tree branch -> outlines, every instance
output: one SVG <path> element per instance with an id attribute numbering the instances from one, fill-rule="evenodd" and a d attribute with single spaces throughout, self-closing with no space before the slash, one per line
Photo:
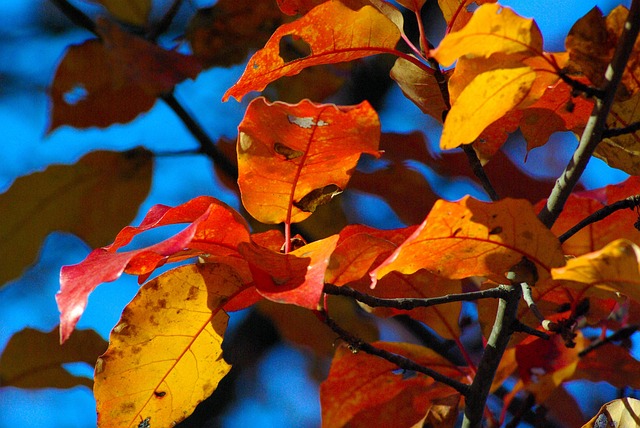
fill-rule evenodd
<path id="1" fill-rule="evenodd" d="M 640 29 L 640 0 L 633 0 L 632 4 L 615 52 L 614 56 L 605 73 L 605 83 L 602 88 L 604 95 L 597 100 L 591 115 L 583 133 L 578 147 L 574 153 L 572 158 L 562 174 L 557 180 L 545 206 L 539 214 L 540 220 L 550 229 L 560 214 L 569 195 L 580 178 L 598 144 L 602 139 L 603 133 L 606 128 L 606 121 L 614 101 L 616 92 L 619 85 L 631 52 Z"/>
<path id="2" fill-rule="evenodd" d="M 543 328 L 548 331 L 555 331 L 556 325 L 552 321 L 548 320 L 542 315 L 537 306 L 533 298 L 532 293 L 532 288 L 529 284 L 525 283 L 521 283 L 522 292 L 525 301 L 531 311 L 536 317 L 540 322 Z"/>
<path id="3" fill-rule="evenodd" d="M 605 94 L 603 90 L 592 86 L 587 85 L 570 77 L 565 73 L 561 71 L 559 74 L 559 77 L 576 91 L 584 93 L 587 97 L 594 98 L 603 98 Z"/>
<path id="4" fill-rule="evenodd" d="M 560 244 L 566 241 L 583 228 L 591 224 L 604 219 L 616 211 L 627 208 L 632 210 L 636 208 L 640 207 L 640 195 L 636 195 L 617 201 L 598 210 L 585 218 L 578 223 L 559 237 Z"/>
<path id="5" fill-rule="evenodd" d="M 389 352 L 375 347 L 347 331 L 343 329 L 324 313 L 319 314 L 325 323 L 335 332 L 355 351 L 362 351 L 382 358 L 396 365 L 402 369 L 422 373 L 430 377 L 439 382 L 451 387 L 461 394 L 466 396 L 469 392 L 469 385 L 457 381 L 434 370 L 419 364 L 414 361 L 400 355 Z"/>
<path id="6" fill-rule="evenodd" d="M 95 23 L 86 15 L 80 10 L 71 4 L 66 0 L 50 0 L 57 8 L 75 24 L 81 27 L 86 29 L 94 34 L 99 37 L 100 37 L 97 31 Z"/>
<path id="7" fill-rule="evenodd" d="M 172 5 L 162 18 L 151 30 L 147 35 L 147 39 L 153 42 L 155 42 L 160 35 L 164 33 L 168 29 L 180 8 L 184 0 L 174 0 Z"/>
<path id="8" fill-rule="evenodd" d="M 481 428 L 486 401 L 499 364 L 506 349 L 512 334 L 511 327 L 516 320 L 518 306 L 521 296 L 521 289 L 519 285 L 509 286 L 509 293 L 504 299 L 500 299 L 495 321 L 481 360 L 475 377 L 466 396 L 466 403 L 463 424 L 463 428 Z"/>
<path id="9" fill-rule="evenodd" d="M 463 150 L 466 155 L 470 165 L 474 174 L 479 180 L 485 191 L 493 202 L 501 199 L 492 185 L 476 153 L 471 144 L 466 144 L 462 146 Z"/>
<path id="10" fill-rule="evenodd" d="M 635 324 L 623 328 L 608 336 L 603 339 L 596 340 L 583 350 L 579 352 L 578 356 L 582 357 L 604 345 L 616 341 L 628 338 L 633 334 L 640 329 L 640 325 Z"/>
<path id="11" fill-rule="evenodd" d="M 607 129 L 603 131 L 603 138 L 610 138 L 622 135 L 635 133 L 635 132 L 640 130 L 640 120 L 624 127 Z"/>
<path id="12" fill-rule="evenodd" d="M 325 284 L 323 292 L 327 294 L 347 296 L 372 307 L 389 307 L 404 310 L 409 310 L 421 307 L 428 307 L 447 303 L 465 301 L 473 301 L 485 298 L 505 298 L 509 293 L 508 287 L 504 286 L 500 286 L 490 289 L 472 292 L 447 295 L 429 298 L 380 298 L 360 292 L 347 286 L 336 286 L 332 284 Z"/>

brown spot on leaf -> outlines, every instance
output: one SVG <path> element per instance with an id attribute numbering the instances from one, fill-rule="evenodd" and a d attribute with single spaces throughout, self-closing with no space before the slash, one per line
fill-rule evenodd
<path id="1" fill-rule="evenodd" d="M 290 160 L 295 159 L 302 156 L 304 153 L 303 151 L 295 150 L 281 143 L 277 142 L 274 145 L 274 151 L 278 154 L 284 156 L 286 160 Z"/>
<path id="2" fill-rule="evenodd" d="M 125 402 L 120 405 L 120 409 L 121 413 L 128 413 L 134 411 L 135 407 L 135 403 L 133 402 Z"/>
<path id="3" fill-rule="evenodd" d="M 164 391 L 154 391 L 154 393 L 155 397 L 160 398 L 164 397 L 166 394 L 166 392 Z"/>
<path id="4" fill-rule="evenodd" d="M 331 201 L 333 197 L 339 194 L 343 191 L 340 187 L 334 184 L 330 184 L 321 188 L 315 189 L 310 192 L 298 201 L 292 204 L 304 212 L 314 212 L 318 206 L 323 205 Z"/>
<path id="5" fill-rule="evenodd" d="M 489 235 L 491 235 L 498 234 L 502 232 L 502 227 L 498 226 L 496 227 L 493 228 L 493 229 L 489 231 Z"/>

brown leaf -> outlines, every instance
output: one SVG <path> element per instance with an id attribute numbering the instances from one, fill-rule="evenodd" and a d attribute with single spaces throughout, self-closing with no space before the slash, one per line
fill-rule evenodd
<path id="1" fill-rule="evenodd" d="M 152 5 L 152 0 L 87 0 L 92 2 L 101 4 L 116 18 L 124 22 L 142 27 L 146 25 Z"/>

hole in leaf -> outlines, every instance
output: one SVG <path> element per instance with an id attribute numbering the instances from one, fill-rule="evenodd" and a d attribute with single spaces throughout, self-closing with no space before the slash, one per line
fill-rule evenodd
<path id="1" fill-rule="evenodd" d="M 79 377 L 84 377 L 89 379 L 93 379 L 94 372 L 94 368 L 85 362 L 71 362 L 67 363 L 62 363 L 62 367 L 68 372 L 73 375 Z"/>
<path id="2" fill-rule="evenodd" d="M 310 192 L 298 201 L 293 203 L 294 206 L 305 212 L 314 212 L 318 206 L 323 205 L 331 201 L 333 197 L 339 194 L 343 191 L 340 187 L 334 184 L 330 184 L 321 188 L 315 189 Z"/>
<path id="3" fill-rule="evenodd" d="M 288 160 L 295 159 L 302 156 L 304 153 L 303 151 L 295 150 L 281 143 L 277 142 L 274 145 L 274 151 L 278 154 L 284 156 Z"/>
<path id="4" fill-rule="evenodd" d="M 88 95 L 88 92 L 85 87 L 81 84 L 75 84 L 71 89 L 67 91 L 63 94 L 62 98 L 65 103 L 69 105 L 75 105 L 82 101 L 86 99 Z"/>
<path id="5" fill-rule="evenodd" d="M 312 52 L 310 45 L 301 38 L 294 35 L 287 35 L 280 38 L 279 49 L 279 54 L 285 63 L 304 58 L 310 56 Z"/>
<path id="6" fill-rule="evenodd" d="M 289 123 L 297 125 L 305 129 L 309 129 L 313 126 L 318 126 L 320 127 L 329 125 L 329 123 L 322 120 L 315 121 L 314 117 L 300 117 L 289 115 L 287 116 Z"/>
<path id="7" fill-rule="evenodd" d="M 147 417 L 147 418 L 140 422 L 138 426 L 138 428 L 150 428 L 150 417 Z"/>

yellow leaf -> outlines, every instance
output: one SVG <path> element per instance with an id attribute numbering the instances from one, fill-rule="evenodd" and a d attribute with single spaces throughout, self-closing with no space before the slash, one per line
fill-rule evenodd
<path id="1" fill-rule="evenodd" d="M 629 427 L 640 426 L 640 400 L 628 397 L 615 400 L 603 405 L 597 415 L 596 415 L 581 428 L 619 427 Z"/>
<path id="2" fill-rule="evenodd" d="M 188 416 L 199 403 L 213 392 L 219 382 L 231 368 L 223 359 L 221 345 L 228 318 L 227 314 L 221 309 L 225 302 L 243 289 L 243 282 L 234 269 L 227 265 L 213 264 L 187 265 L 169 271 L 145 284 L 124 311 L 120 321 L 112 331 L 109 348 L 96 364 L 94 394 L 96 398 L 99 425 L 105 427 L 136 427 L 149 417 L 153 426 L 162 427 L 173 426 Z"/>
<path id="3" fill-rule="evenodd" d="M 151 0 L 89 0 L 95 3 L 101 4 L 115 17 L 124 22 L 142 27 L 146 25 L 151 10 L 152 2 Z"/>
<path id="4" fill-rule="evenodd" d="M 91 387 L 93 383 L 91 379 L 72 375 L 62 366 L 64 363 L 83 362 L 93 365 L 98 357 L 107 348 L 107 343 L 94 330 L 76 330 L 64 344 L 60 346 L 58 328 L 46 333 L 30 328 L 26 328 L 12 336 L 2 354 L 0 358 L 0 386 L 5 387 L 11 386 L 21 388 L 69 388 L 81 385 Z"/>
<path id="5" fill-rule="evenodd" d="M 590 253 L 568 260 L 566 266 L 552 270 L 552 279 L 575 282 L 581 289 L 588 288 L 590 292 L 605 298 L 611 298 L 620 293 L 636 301 L 640 301 L 640 247 L 625 239 L 620 239 L 610 243 L 601 250 Z"/>
<path id="6" fill-rule="evenodd" d="M 0 271 L 0 285 L 19 276 L 25 267 L 34 261 L 45 237 L 53 231 L 64 231 L 76 234 L 92 247 L 100 247 L 110 242 L 115 234 L 135 217 L 140 203 L 145 199 L 150 188 L 153 162 L 150 152 L 141 148 L 122 153 L 102 151 L 91 152 L 73 165 L 51 165 L 45 171 L 18 178 L 6 192 L 0 195 L 0 249 L 3 267 Z"/>
<path id="7" fill-rule="evenodd" d="M 479 74 L 463 90 L 455 101 L 446 118 L 440 144 L 442 149 L 450 149 L 473 142 L 485 128 L 519 105 L 527 98 L 536 78 L 536 72 L 530 67 L 517 67 L 519 68 L 498 69 Z"/>
<path id="8" fill-rule="evenodd" d="M 631 175 L 640 175 L 640 131 L 604 139 L 596 148 L 594 155 L 607 163 L 611 167 L 620 169 Z M 640 93 L 638 93 L 626 101 L 619 102 L 615 102 L 607 119 L 607 126 L 612 129 L 625 127 L 640 121 Z"/>
<path id="9" fill-rule="evenodd" d="M 459 31 L 447 34 L 438 47 L 430 52 L 431 56 L 435 57 L 442 65 L 449 66 L 458 58 L 466 55 L 476 57 L 482 56 L 487 57 L 498 52 L 509 54 L 518 53 L 526 53 L 532 56 L 542 55 L 543 40 L 539 29 L 532 19 L 525 19 L 514 13 L 512 9 L 495 4 L 484 4 L 476 10 L 473 16 L 465 27 Z"/>

